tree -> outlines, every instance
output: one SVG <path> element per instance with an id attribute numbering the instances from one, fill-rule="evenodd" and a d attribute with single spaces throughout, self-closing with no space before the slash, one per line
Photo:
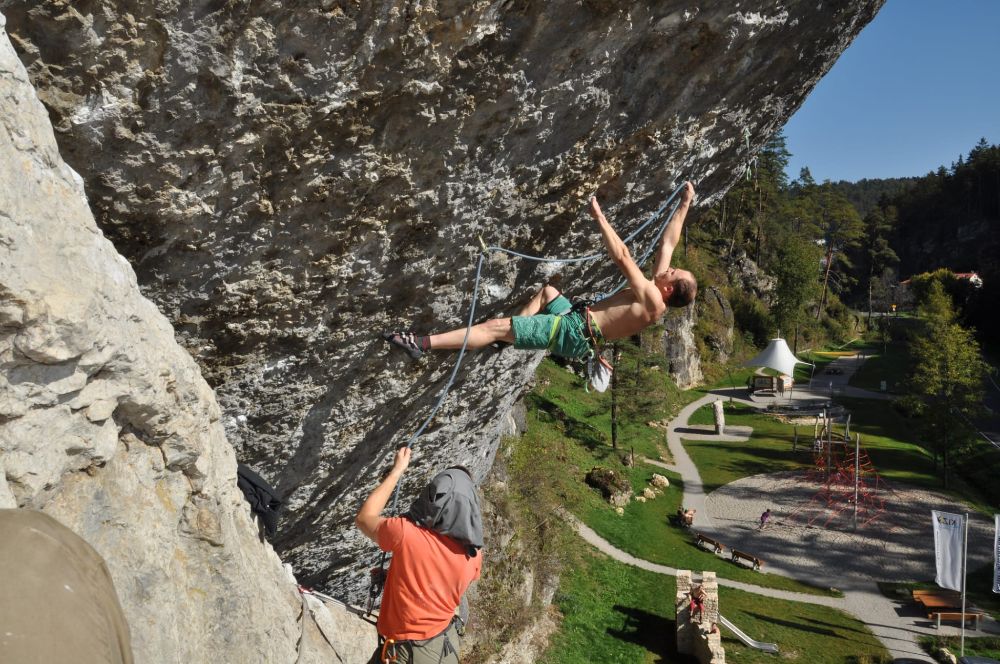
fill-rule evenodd
<path id="1" fill-rule="evenodd" d="M 924 432 L 937 463 L 940 457 L 943 467 L 944 486 L 948 486 L 951 454 L 968 442 L 973 432 L 969 423 L 982 409 L 983 385 L 988 368 L 972 333 L 957 323 L 955 311 L 950 299 L 939 281 L 932 281 L 917 311 L 922 320 L 920 333 L 913 336 L 909 344 L 909 351 L 913 359 L 911 372 L 908 378 L 907 400 L 914 412 L 921 416 Z"/>
<path id="2" fill-rule="evenodd" d="M 658 362 L 660 357 L 643 350 L 640 336 L 615 341 L 612 345 L 613 371 L 610 384 L 611 410 L 611 430 L 612 448 L 618 450 L 619 435 L 622 425 L 636 420 L 653 409 L 662 399 L 664 389 L 656 382 L 665 380 L 662 372 L 651 371 L 650 367 Z"/>
<path id="3" fill-rule="evenodd" d="M 817 297 L 819 289 L 818 269 L 821 252 L 817 245 L 795 236 L 788 236 L 777 251 L 775 261 L 768 271 L 776 277 L 775 298 L 771 308 L 772 316 L 780 334 L 786 334 L 797 329 L 807 315 L 807 305 Z"/>
<path id="4" fill-rule="evenodd" d="M 867 265 L 868 295 L 868 321 L 870 326 L 873 313 L 873 304 L 877 280 L 885 274 L 886 270 L 898 263 L 899 259 L 889 242 L 896 215 L 895 207 L 887 204 L 873 209 L 864 219 L 864 235 L 863 244 L 865 261 Z"/>
<path id="5" fill-rule="evenodd" d="M 830 285 L 830 277 L 835 269 L 835 264 L 848 270 L 851 266 L 845 250 L 856 245 L 863 232 L 863 224 L 856 210 L 843 195 L 834 190 L 831 183 L 827 182 L 820 186 L 819 203 L 819 216 L 817 224 L 823 234 L 825 250 L 824 273 L 822 284 L 822 293 L 816 317 L 819 320 L 827 300 L 827 295 Z M 845 288 L 849 280 L 847 273 L 840 273 L 839 283 Z"/>

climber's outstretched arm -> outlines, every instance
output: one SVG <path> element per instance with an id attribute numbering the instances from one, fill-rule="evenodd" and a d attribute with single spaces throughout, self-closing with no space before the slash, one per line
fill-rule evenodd
<path id="1" fill-rule="evenodd" d="M 635 298 L 639 303 L 648 308 L 652 308 L 654 304 L 654 296 L 657 291 L 652 282 L 646 278 L 639 267 L 631 256 L 628 248 L 611 226 L 604 215 L 596 198 L 592 196 L 589 207 L 590 214 L 597 222 L 605 245 L 610 257 L 625 277 Z"/>
<path id="2" fill-rule="evenodd" d="M 665 229 L 661 239 L 660 246 L 654 262 L 653 275 L 657 275 L 669 268 L 674 250 L 679 242 L 685 219 L 695 194 L 693 186 L 690 182 L 686 182 L 683 189 L 679 206 Z"/>

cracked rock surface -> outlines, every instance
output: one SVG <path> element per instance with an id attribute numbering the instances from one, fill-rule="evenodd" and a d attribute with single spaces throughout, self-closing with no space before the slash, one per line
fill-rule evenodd
<path id="1" fill-rule="evenodd" d="M 80 173 L 100 228 L 134 267 L 142 292 L 159 306 L 219 397 L 222 424 L 240 456 L 289 496 L 289 511 L 276 544 L 309 582 L 357 599 L 373 552 L 349 522 L 395 446 L 406 440 L 429 410 L 453 365 L 454 353 L 433 354 L 417 362 L 387 350 L 377 333 L 390 328 L 439 329 L 463 325 L 480 234 L 487 242 L 535 254 L 566 256 L 599 251 L 599 239 L 583 211 L 585 198 L 597 190 L 613 223 L 626 232 L 636 227 L 683 178 L 695 180 L 703 204 L 716 198 L 751 165 L 756 150 L 780 127 L 879 7 L 881 0 L 812 3 L 751 0 L 712 2 L 501 1 L 169 0 L 0 0 L 14 44 L 50 114 L 64 159 Z M 498 438 L 540 355 L 510 351 L 474 353 L 459 373 L 452 394 L 419 443 L 403 500 L 434 468 L 464 462 L 481 479 L 491 464 Z M 520 298 L 558 268 L 491 258 L 482 285 L 480 318 L 512 312 Z M 560 268 L 569 294 L 599 293 L 613 282 L 612 265 L 600 262 Z M 87 453 L 102 459 L 114 436 L 98 433 L 118 392 L 88 401 L 94 440 Z M 47 398 L 73 410 L 63 399 L 81 378 L 69 369 L 46 376 Z M 167 466 L 196 469 L 197 463 L 163 430 Z"/>
<path id="2" fill-rule="evenodd" d="M 324 641 L 315 624 L 338 623 L 338 633 L 375 638 L 344 613 L 313 607 L 317 620 L 302 626 L 298 618 L 302 605 L 294 582 L 270 546 L 261 543 L 235 479 L 235 454 L 225 438 L 217 402 L 191 356 L 176 343 L 170 322 L 139 292 L 133 269 L 98 229 L 85 199 L 82 179 L 61 160 L 49 120 L 4 32 L 0 14 L 0 508 L 21 507 L 45 511 L 83 537 L 106 561 L 128 620 L 136 662 L 297 661 L 328 662 L 337 654 L 350 655 L 358 644 Z"/>

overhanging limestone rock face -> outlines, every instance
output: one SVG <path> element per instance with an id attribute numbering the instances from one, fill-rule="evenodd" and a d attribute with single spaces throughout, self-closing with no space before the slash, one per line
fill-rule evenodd
<path id="1" fill-rule="evenodd" d="M 582 212 L 584 198 L 600 186 L 612 221 L 627 231 L 656 207 L 680 177 L 694 178 L 704 202 L 723 192 L 882 4 L 880 0 L 832 3 L 732 2 L 400 2 L 156 2 L 95 0 L 86 4 L 0 0 L 23 58 L 51 113 L 65 157 L 83 176 L 100 225 L 136 268 L 142 289 L 162 308 L 218 393 L 226 428 L 241 455 L 292 497 L 279 544 L 315 582 L 356 588 L 364 577 L 345 574 L 372 552 L 346 524 L 393 447 L 405 439 L 428 410 L 455 357 L 447 353 L 414 363 L 387 352 L 375 333 L 383 329 L 459 326 L 467 305 L 477 237 L 532 253 L 566 255 L 599 250 L 598 237 Z M 448 462 L 465 462 L 481 477 L 489 465 L 503 421 L 539 357 L 506 351 L 472 356 L 440 416 L 418 445 L 415 476 Z M 495 259 L 482 286 L 483 316 L 511 312 L 513 301 L 546 274 L 530 265 Z M 611 266 L 602 263 L 564 269 L 569 292 L 597 292 L 611 283 Z"/>
<path id="2" fill-rule="evenodd" d="M 258 541 L 246 504 L 236 486 L 234 451 L 226 442 L 218 405 L 190 355 L 176 344 L 170 324 L 140 292 L 130 265 L 101 234 L 86 203 L 82 181 L 60 158 L 49 120 L 2 28 L 5 20 L 0 14 L 0 508 L 25 507 L 48 512 L 87 540 L 106 560 L 128 620 L 137 662 L 296 661 L 329 662 L 336 656 L 313 622 L 300 626 L 301 601 L 293 579 L 286 574 L 271 547 Z M 339 612 L 332 615 L 317 607 L 322 622 L 337 624 L 340 637 L 364 625 Z M 361 662 L 354 645 L 338 639 L 340 654 Z M 369 649 L 375 639 L 368 628 Z"/>

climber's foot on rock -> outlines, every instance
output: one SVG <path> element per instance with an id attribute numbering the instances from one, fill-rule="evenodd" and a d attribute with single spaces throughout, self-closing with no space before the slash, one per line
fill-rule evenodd
<path id="1" fill-rule="evenodd" d="M 414 359 L 419 359 L 423 354 L 425 349 L 429 349 L 429 344 L 426 336 L 420 336 L 416 335 L 411 332 L 385 332 L 382 336 L 388 343 L 404 350 Z"/>

